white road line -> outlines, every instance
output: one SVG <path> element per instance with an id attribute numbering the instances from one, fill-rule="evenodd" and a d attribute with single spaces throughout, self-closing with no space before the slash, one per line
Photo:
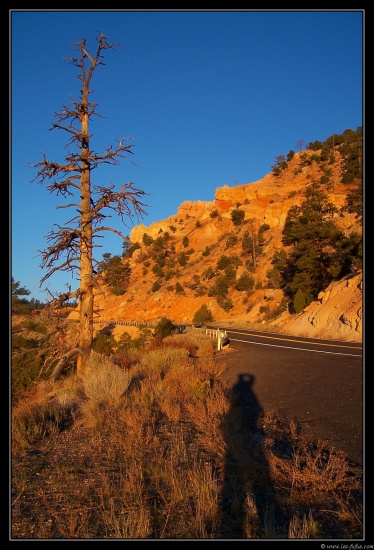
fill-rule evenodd
<path id="1" fill-rule="evenodd" d="M 338 355 L 357 357 L 361 357 L 361 355 L 358 355 L 346 353 L 339 353 L 335 352 L 318 350 L 314 350 L 306 348 L 299 348 L 288 346 L 282 346 L 271 344 L 266 343 L 254 342 L 246 340 L 242 340 L 231 338 L 228 339 L 231 341 L 236 341 L 251 344 L 265 346 L 273 347 L 277 347 L 287 349 L 292 349 L 300 351 L 304 351 L 329 354 Z"/>

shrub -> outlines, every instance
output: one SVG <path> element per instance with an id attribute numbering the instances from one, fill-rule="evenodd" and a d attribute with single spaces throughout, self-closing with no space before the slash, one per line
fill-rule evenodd
<path id="1" fill-rule="evenodd" d="M 166 275 L 165 274 L 162 268 L 158 265 L 154 265 L 152 268 L 152 271 L 157 277 L 162 278 Z"/>
<path id="2" fill-rule="evenodd" d="M 155 373 L 159 375 L 162 380 L 168 372 L 175 366 L 179 368 L 188 364 L 188 355 L 186 349 L 182 348 L 175 348 L 166 346 L 162 348 L 154 349 L 148 351 L 141 356 L 141 366 L 147 369 L 148 373 Z"/>
<path id="3" fill-rule="evenodd" d="M 168 269 L 165 274 L 165 281 L 169 281 L 175 274 L 175 271 L 172 269 Z"/>
<path id="4" fill-rule="evenodd" d="M 250 291 L 253 289 L 254 285 L 254 278 L 252 277 L 247 273 L 243 273 L 239 278 L 237 281 L 236 286 L 237 290 L 242 291 Z"/>
<path id="5" fill-rule="evenodd" d="M 208 295 L 211 296 L 225 296 L 228 292 L 228 283 L 227 278 L 223 276 L 219 276 L 216 280 L 214 285 L 209 289 L 209 291 Z"/>
<path id="6" fill-rule="evenodd" d="M 150 246 L 153 242 L 153 238 L 146 233 L 144 233 L 142 239 L 143 244 L 147 245 L 145 246 Z"/>
<path id="7" fill-rule="evenodd" d="M 238 240 L 237 236 L 235 235 L 230 235 L 226 241 L 226 245 L 225 248 L 228 249 L 236 245 Z"/>
<path id="8" fill-rule="evenodd" d="M 241 225 L 243 221 L 245 216 L 245 212 L 242 210 L 238 208 L 235 208 L 231 213 L 231 219 L 235 226 L 237 226 Z"/>
<path id="9" fill-rule="evenodd" d="M 307 298 L 301 289 L 298 289 L 295 295 L 294 301 L 293 302 L 294 310 L 296 314 L 300 313 L 303 311 L 307 304 Z"/>
<path id="10" fill-rule="evenodd" d="M 155 281 L 152 286 L 151 290 L 153 291 L 151 292 L 154 292 L 158 291 L 161 287 L 161 285 L 160 281 Z"/>
<path id="11" fill-rule="evenodd" d="M 178 263 L 183 267 L 187 265 L 189 258 L 187 253 L 185 252 L 181 252 L 178 257 Z"/>
<path id="12" fill-rule="evenodd" d="M 132 243 L 124 253 L 123 257 L 131 258 L 135 250 L 136 250 L 142 247 L 141 246 L 138 242 L 134 242 L 136 243 Z"/>
<path id="13" fill-rule="evenodd" d="M 162 317 L 157 324 L 155 328 L 155 335 L 164 338 L 168 336 L 173 332 L 174 326 L 171 320 L 165 317 Z"/>
<path id="14" fill-rule="evenodd" d="M 128 370 L 124 370 L 115 365 L 112 359 L 104 355 L 93 352 L 91 352 L 87 365 L 83 382 L 83 389 L 88 399 L 100 403 L 117 404 L 128 388 L 131 381 L 131 376 Z"/>
<path id="15" fill-rule="evenodd" d="M 203 277 L 205 280 L 209 280 L 215 276 L 217 274 L 214 269 L 211 266 L 206 269 L 205 269 L 203 273 Z"/>
<path id="16" fill-rule="evenodd" d="M 29 447 L 42 439 L 46 436 L 58 433 L 61 427 L 72 421 L 73 411 L 71 406 L 65 406 L 56 402 L 56 400 L 52 400 L 45 404 L 34 402 L 21 401 L 14 410 L 12 416 L 12 443 L 15 448 L 25 448 Z"/>
<path id="17" fill-rule="evenodd" d="M 236 282 L 236 269 L 234 265 L 232 264 L 229 265 L 229 266 L 225 268 L 225 276 L 227 280 L 228 284 L 232 285 L 233 284 Z"/>
<path id="18" fill-rule="evenodd" d="M 182 293 L 184 292 L 184 288 L 183 287 L 178 281 L 175 286 L 175 289 L 176 293 Z"/>
<path id="19" fill-rule="evenodd" d="M 110 334 L 102 333 L 98 333 L 94 338 L 92 348 L 96 352 L 105 355 L 109 355 L 113 353 L 113 349 L 116 345 L 114 337 Z"/>
<path id="20" fill-rule="evenodd" d="M 231 258 L 225 255 L 221 256 L 217 263 L 216 267 L 218 270 L 222 270 L 228 267 L 232 262 Z"/>
<path id="21" fill-rule="evenodd" d="M 269 230 L 270 229 L 270 225 L 265 223 L 261 225 L 259 229 L 259 233 L 262 233 Z"/>
<path id="22" fill-rule="evenodd" d="M 295 154 L 295 151 L 291 149 L 287 155 L 287 161 L 291 161 L 293 158 Z"/>
<path id="23" fill-rule="evenodd" d="M 208 308 L 206 304 L 202 304 L 200 308 L 195 312 L 192 322 L 195 324 L 203 324 L 207 322 L 213 322 L 213 316 L 211 312 Z"/>
<path id="24" fill-rule="evenodd" d="M 221 295 L 217 295 L 216 298 L 217 303 L 223 310 L 227 312 L 231 310 L 234 306 L 232 300 L 229 298 L 225 296 Z"/>

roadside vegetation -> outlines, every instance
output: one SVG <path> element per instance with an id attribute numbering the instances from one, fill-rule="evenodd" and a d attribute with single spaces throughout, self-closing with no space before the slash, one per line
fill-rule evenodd
<path id="1" fill-rule="evenodd" d="M 140 329 L 138 339 L 124 336 L 117 340 L 115 349 L 106 353 L 91 352 L 87 370 L 80 376 L 69 364 L 57 381 L 47 379 L 54 363 L 25 387 L 19 387 L 12 392 L 11 539 L 299 539 L 353 539 L 362 537 L 362 470 L 349 462 L 343 454 L 329 450 L 323 441 L 312 443 L 306 440 L 296 423 L 286 424 L 271 414 L 261 417 L 256 406 L 254 396 L 250 400 L 237 388 L 227 388 L 221 380 L 215 342 L 197 329 L 180 334 L 172 333 L 170 320 L 163 318 L 154 331 Z M 18 362 L 13 364 L 13 375 L 17 377 Z"/>

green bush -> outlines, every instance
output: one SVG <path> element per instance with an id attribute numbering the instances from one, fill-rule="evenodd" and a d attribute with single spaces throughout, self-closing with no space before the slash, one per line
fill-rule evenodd
<path id="1" fill-rule="evenodd" d="M 228 249 L 236 245 L 238 241 L 238 237 L 235 235 L 231 235 L 227 238 L 225 248 Z"/>
<path id="2" fill-rule="evenodd" d="M 184 288 L 183 287 L 178 281 L 175 286 L 175 289 L 176 293 L 182 293 L 184 292 Z"/>
<path id="3" fill-rule="evenodd" d="M 231 219 L 235 226 L 237 226 L 241 225 L 243 221 L 245 216 L 245 212 L 242 210 L 238 208 L 235 208 L 231 213 Z"/>
<path id="4" fill-rule="evenodd" d="M 164 338 L 171 335 L 173 331 L 174 327 L 174 326 L 171 320 L 165 317 L 162 317 L 157 324 L 155 328 L 154 334 L 159 337 Z"/>
<path id="5" fill-rule="evenodd" d="M 302 312 L 308 304 L 308 299 L 304 292 L 299 288 L 296 293 L 295 296 L 293 303 L 295 313 L 297 314 Z"/>
<path id="6" fill-rule="evenodd" d="M 151 246 L 149 245 L 153 244 L 153 238 L 146 233 L 144 233 L 142 239 L 143 244 L 147 245 L 145 246 Z"/>
<path id="7" fill-rule="evenodd" d="M 96 352 L 100 354 L 106 355 L 110 355 L 113 353 L 113 349 L 116 345 L 116 342 L 114 338 L 111 334 L 99 333 L 94 337 L 93 342 L 92 349 Z"/>
<path id="8" fill-rule="evenodd" d="M 178 263 L 183 267 L 187 265 L 189 258 L 188 254 L 185 252 L 181 252 L 178 257 Z"/>
<path id="9" fill-rule="evenodd" d="M 162 278 L 166 275 L 165 274 L 162 268 L 158 265 L 154 265 L 152 268 L 152 271 L 157 277 Z"/>
<path id="10" fill-rule="evenodd" d="M 101 269 L 104 273 L 103 281 L 105 285 L 108 285 L 112 293 L 116 295 L 121 295 L 125 293 L 128 287 L 131 273 L 131 268 L 128 262 L 124 262 L 120 256 L 115 256 L 111 257 L 107 257 L 101 264 Z"/>
<path id="11" fill-rule="evenodd" d="M 228 282 L 226 277 L 224 276 L 218 276 L 214 284 L 209 290 L 208 295 L 211 296 L 220 296 L 222 297 L 227 295 L 228 291 Z"/>
<path id="12" fill-rule="evenodd" d="M 243 273 L 239 278 L 237 281 L 236 286 L 237 290 L 242 291 L 250 291 L 253 289 L 254 285 L 254 278 L 252 277 L 247 273 Z"/>
<path id="13" fill-rule="evenodd" d="M 151 290 L 153 291 L 151 292 L 154 292 L 158 291 L 161 287 L 161 285 L 160 281 L 155 281 L 152 286 Z"/>
<path id="14" fill-rule="evenodd" d="M 196 311 L 192 320 L 193 324 L 204 324 L 207 322 L 213 322 L 213 316 L 211 312 L 208 308 L 206 304 L 202 304 L 200 308 Z"/>
<path id="15" fill-rule="evenodd" d="M 259 233 L 262 233 L 269 230 L 270 229 L 270 225 L 265 223 L 261 225 L 259 229 Z"/>
<path id="16" fill-rule="evenodd" d="M 231 299 L 225 296 L 221 295 L 217 295 L 216 298 L 217 303 L 223 310 L 227 312 L 231 310 L 234 307 Z"/>
<path id="17" fill-rule="evenodd" d="M 128 250 L 124 251 L 123 257 L 131 258 L 135 250 L 141 248 L 141 245 L 137 242 L 133 243 L 131 243 L 131 245 L 126 249 Z"/>

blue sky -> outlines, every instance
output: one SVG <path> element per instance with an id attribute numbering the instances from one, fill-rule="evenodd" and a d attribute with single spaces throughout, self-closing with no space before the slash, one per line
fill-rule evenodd
<path id="1" fill-rule="evenodd" d="M 41 289 L 38 284 L 45 273 L 40 267 L 41 259 L 39 252 L 48 246 L 45 237 L 55 223 L 64 224 L 75 214 L 73 210 L 55 208 L 64 202 L 49 194 L 45 186 L 30 183 L 37 173 L 29 166 L 40 161 L 44 152 L 49 160 L 63 163 L 68 133 L 50 129 L 56 113 L 69 103 L 69 95 L 79 101 L 78 71 L 64 59 L 76 54 L 74 43 L 86 38 L 88 50 L 95 52 L 97 31 L 103 32 L 111 43 L 121 44 L 115 51 L 106 51 L 103 65 L 94 72 L 90 99 L 98 104 L 98 113 L 104 117 L 92 121 L 91 147 L 102 154 L 105 146 L 125 136 L 134 139 L 132 162 L 121 161 L 119 166 L 99 169 L 94 175 L 94 183 L 119 185 L 130 181 L 146 192 L 147 214 L 142 220 L 128 220 L 128 228 L 113 217 L 111 225 L 129 235 L 133 226 L 143 222 L 146 226 L 174 215 L 185 200 L 214 201 L 215 188 L 255 182 L 270 172 L 276 156 L 296 149 L 300 139 L 306 144 L 363 125 L 363 78 L 365 13 L 361 10 L 275 11 L 197 11 L 9 10 L 10 48 L 11 228 L 11 275 L 38 300 L 47 301 L 46 286 L 51 292 L 66 291 L 66 283 L 77 289 L 77 280 L 66 273 L 53 275 Z M 106 233 L 97 252 L 98 260 L 106 251 L 116 256 L 122 254 L 122 240 L 111 233 Z"/>

